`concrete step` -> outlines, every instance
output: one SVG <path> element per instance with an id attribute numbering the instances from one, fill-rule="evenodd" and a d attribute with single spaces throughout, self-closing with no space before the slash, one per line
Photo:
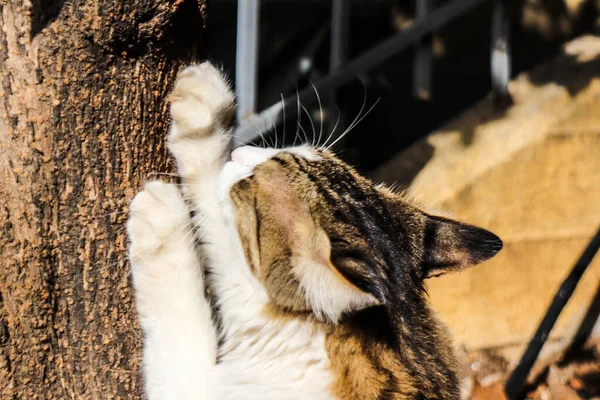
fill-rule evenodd
<path id="1" fill-rule="evenodd" d="M 585 36 L 568 43 L 555 59 L 513 80 L 509 87 L 515 104 L 501 111 L 486 99 L 444 127 L 399 154 L 375 173 L 372 178 L 381 182 L 406 184 L 414 195 L 425 203 L 450 212 L 452 216 L 490 229 L 504 239 L 505 247 L 497 257 L 483 265 L 459 273 L 429 280 L 429 291 L 434 307 L 448 324 L 458 343 L 470 350 L 503 347 L 516 349 L 509 358 L 516 359 L 522 346 L 530 339 L 560 284 L 600 225 L 600 37 Z M 552 333 L 551 340 L 559 347 L 567 343 L 577 329 L 590 303 L 600 288 L 600 255 L 588 269 Z"/>

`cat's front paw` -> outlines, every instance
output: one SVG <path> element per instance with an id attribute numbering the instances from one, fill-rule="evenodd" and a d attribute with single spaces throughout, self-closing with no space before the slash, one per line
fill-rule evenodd
<path id="1" fill-rule="evenodd" d="M 130 205 L 130 217 L 127 225 L 127 229 L 130 242 L 129 255 L 131 261 L 134 266 L 159 252 L 164 250 L 169 251 L 178 245 L 190 245 L 184 242 L 186 236 L 190 241 L 193 235 L 189 234 L 192 227 L 188 209 L 176 185 L 166 183 L 159 181 L 154 181 L 146 184 L 144 190 L 136 195 Z"/>
<path id="2" fill-rule="evenodd" d="M 221 72 L 208 61 L 201 64 L 189 66 L 180 72 L 177 77 L 174 89 L 169 96 L 171 117 L 176 129 L 171 129 L 169 140 L 175 140 L 181 137 L 192 136 L 204 136 L 212 133 L 217 129 L 222 129 L 230 124 L 235 110 L 234 96 L 227 81 Z"/>

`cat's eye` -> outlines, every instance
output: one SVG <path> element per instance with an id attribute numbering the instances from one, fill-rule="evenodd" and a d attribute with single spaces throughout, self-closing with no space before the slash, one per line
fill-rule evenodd
<path id="1" fill-rule="evenodd" d="M 331 256 L 332 262 L 338 261 L 346 262 L 350 262 L 366 264 L 371 264 L 371 257 L 363 250 L 359 248 L 351 247 L 343 247 L 341 248 L 332 248 L 332 254 Z"/>
<path id="2" fill-rule="evenodd" d="M 335 245 L 349 245 L 350 243 L 346 240 L 344 238 L 338 237 L 330 237 L 329 239 L 332 246 L 332 247 Z"/>

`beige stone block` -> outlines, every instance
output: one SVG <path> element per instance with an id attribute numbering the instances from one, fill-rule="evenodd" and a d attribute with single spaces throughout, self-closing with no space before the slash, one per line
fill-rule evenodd
<path id="1" fill-rule="evenodd" d="M 470 349 L 523 345 L 529 340 L 560 285 L 591 238 L 600 226 L 600 38 L 587 36 L 569 43 L 559 57 L 516 79 L 509 86 L 516 104 L 501 111 L 485 100 L 443 128 L 404 151 L 373 175 L 377 181 L 410 183 L 410 190 L 418 199 L 450 213 L 455 217 L 491 229 L 505 241 L 505 247 L 497 257 L 484 264 L 457 274 L 433 279 L 428 282 L 430 296 L 434 306 L 448 324 L 458 343 Z M 552 333 L 552 340 L 566 343 L 576 330 L 600 284 L 600 255 L 590 266 Z"/>

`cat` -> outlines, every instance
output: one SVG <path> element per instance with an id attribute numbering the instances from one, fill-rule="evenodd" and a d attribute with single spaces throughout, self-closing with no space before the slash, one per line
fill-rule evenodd
<path id="1" fill-rule="evenodd" d="M 460 399 L 456 362 L 449 335 L 427 305 L 424 279 L 477 264 L 494 256 L 503 247 L 500 238 L 487 230 L 422 211 L 406 197 L 369 181 L 329 151 L 305 145 L 282 149 L 241 147 L 231 152 L 234 97 L 223 74 L 208 62 L 183 69 L 169 97 L 172 122 L 166 144 L 176 160 L 183 187 L 154 180 L 132 199 L 127 229 L 130 240 L 129 254 L 137 309 L 143 334 L 143 368 L 146 394 L 150 400 L 264 400 L 299 399 L 322 400 L 379 399 L 407 400 Z M 214 298 L 214 307 L 208 302 L 205 290 Z M 194 246 L 194 235 L 199 235 L 201 246 Z"/>

